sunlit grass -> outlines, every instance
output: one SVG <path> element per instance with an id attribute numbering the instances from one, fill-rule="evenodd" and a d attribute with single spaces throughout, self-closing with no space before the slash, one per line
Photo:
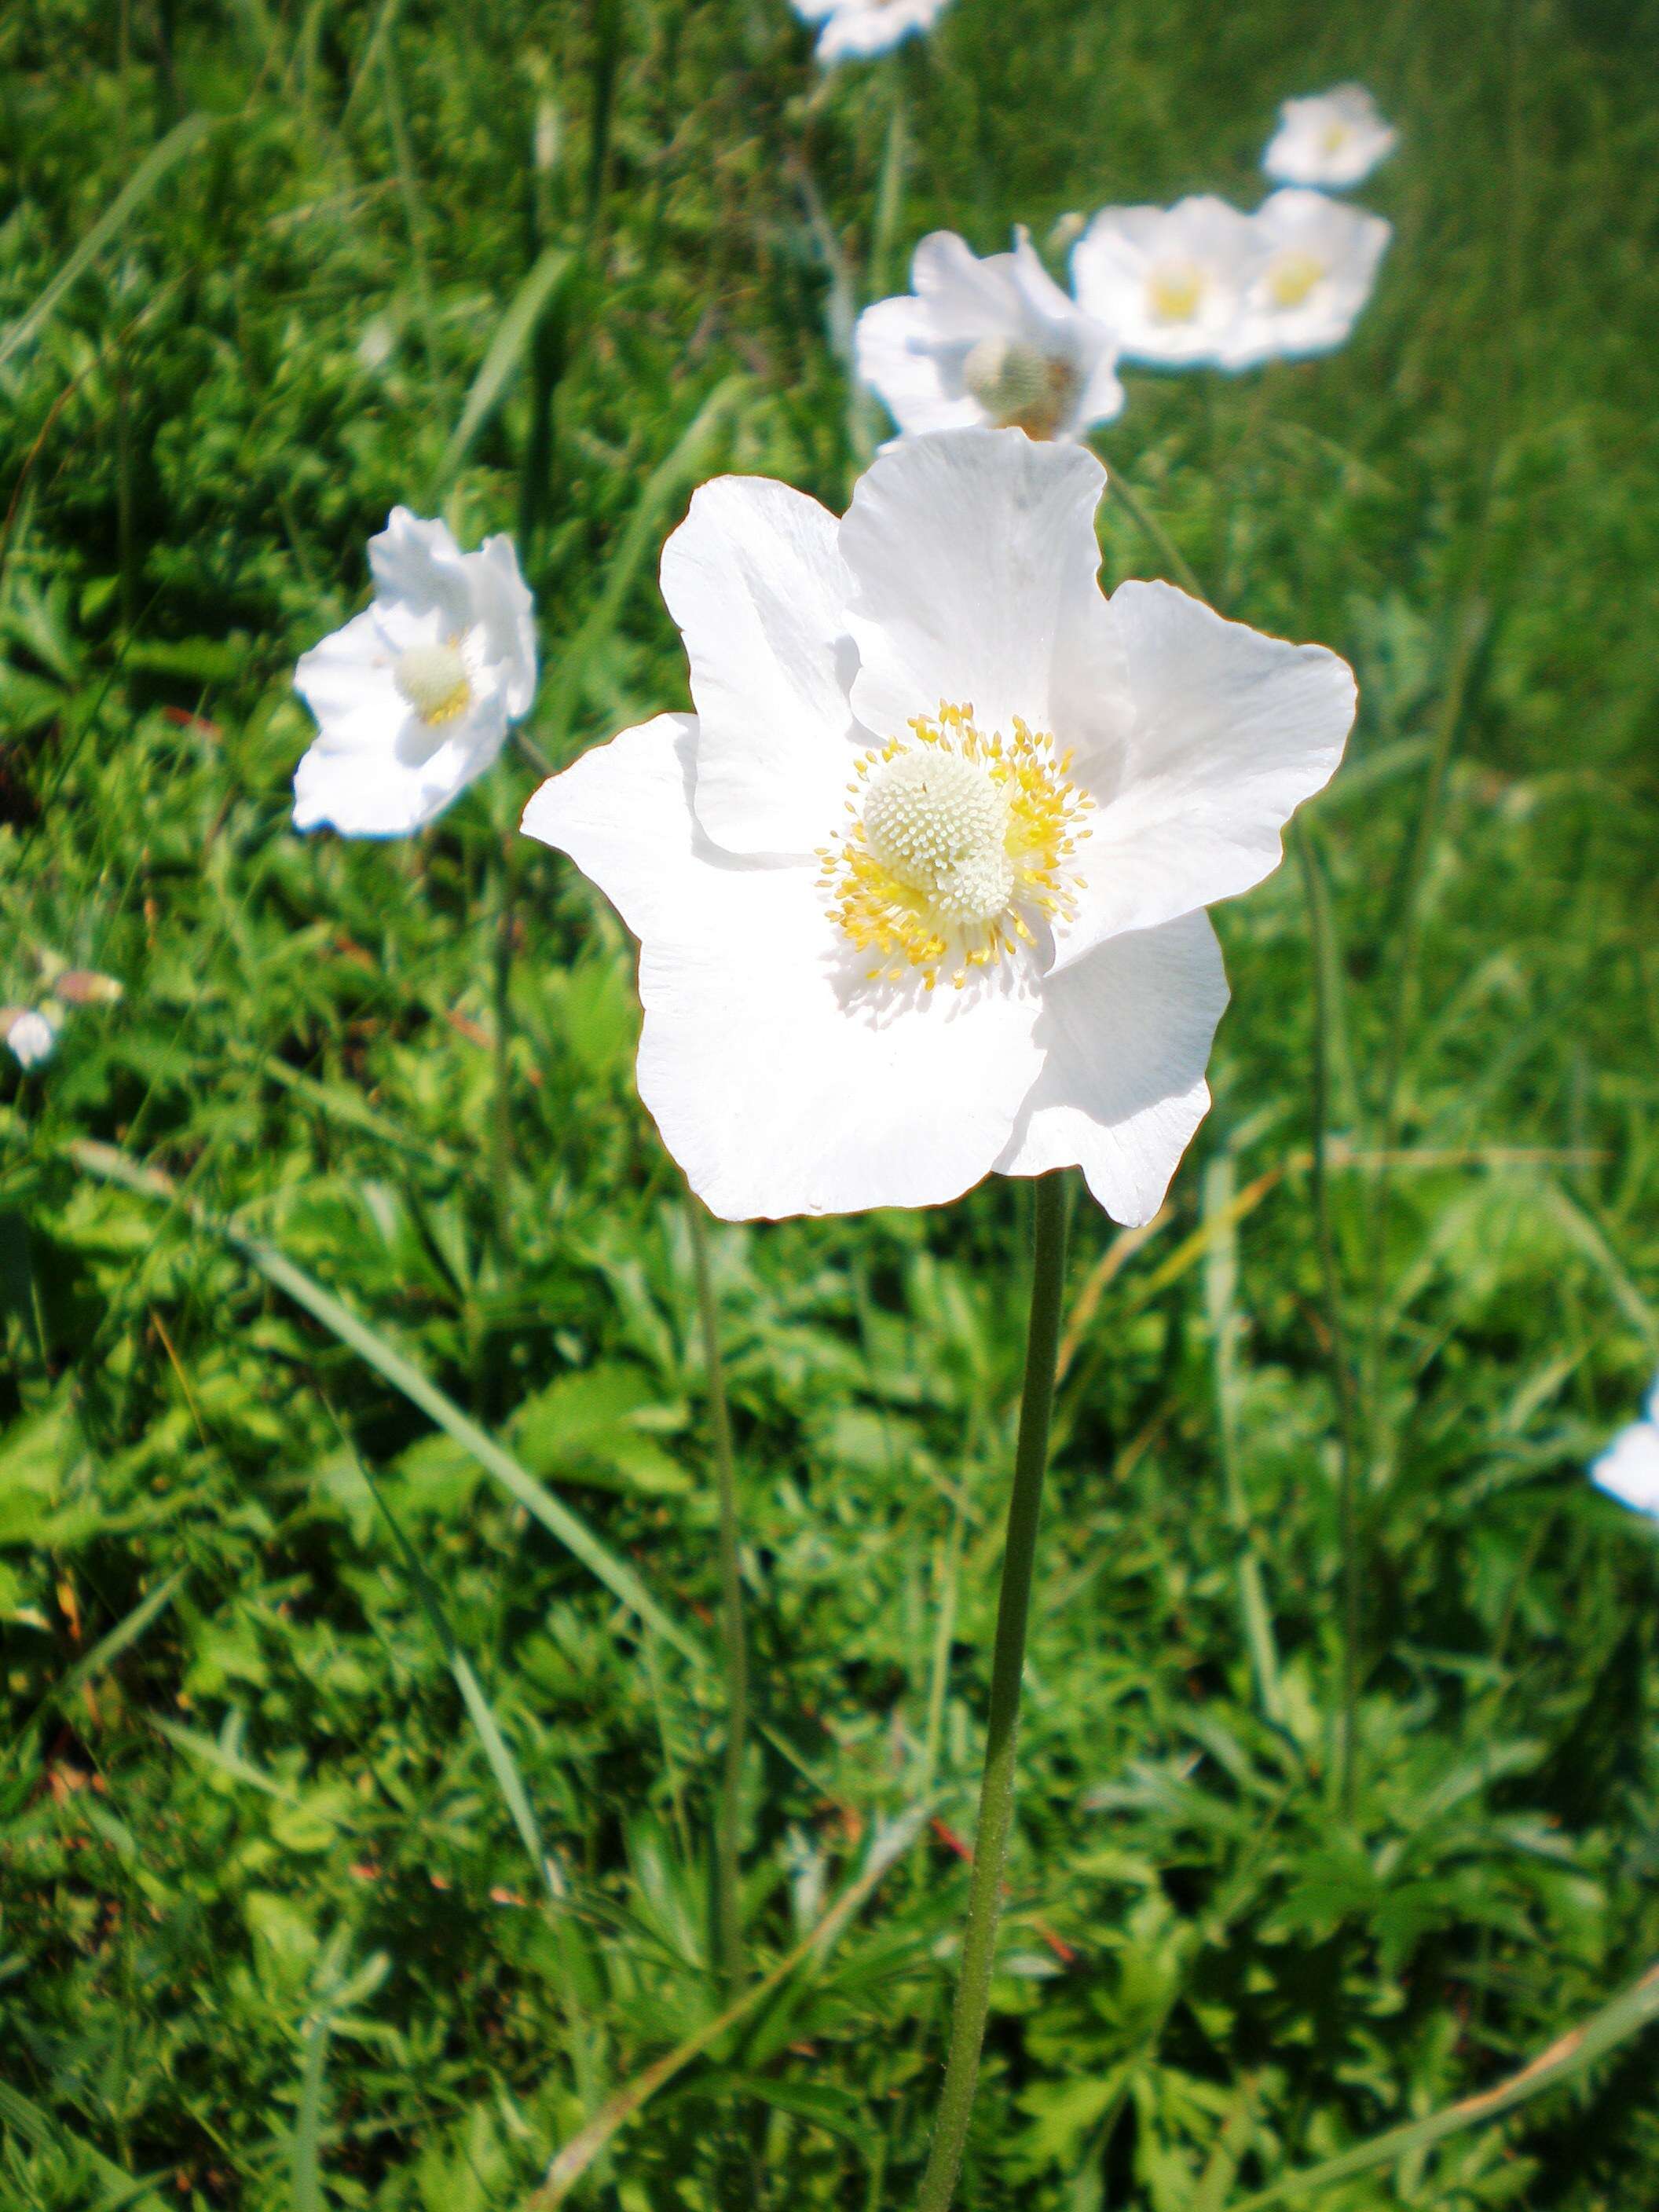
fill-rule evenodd
<path id="1" fill-rule="evenodd" d="M 1659 1948 L 1650 1695 L 1659 1583 L 1651 1532 L 1587 1486 L 1583 1463 L 1634 1413 L 1659 1355 L 1653 763 L 1655 167 L 1640 8 L 955 3 L 932 42 L 820 93 L 786 8 L 135 7 L 27 0 L 0 24 L 9 171 L 0 240 L 0 1003 L 26 1000 L 45 952 L 120 979 L 122 1003 L 76 1010 L 48 1064 L 0 1077 L 0 1598 L 13 1743 L 0 1768 L 0 2203 L 82 2212 L 155 2175 L 143 2206 L 516 2208 L 591 2124 L 579 2203 L 646 2207 L 905 2203 L 920 2178 L 945 2029 L 1019 1361 L 1026 1189 L 997 1182 L 936 1217 L 718 1231 L 711 1255 L 736 1421 L 755 1713 L 744 1802 L 743 1951 L 754 1976 L 802 1955 L 722 2033 L 712 1863 L 721 1763 L 715 1486 L 684 1201 L 632 1090 L 631 955 L 609 909 L 551 854 L 504 842 L 537 771 L 511 756 L 418 842 L 383 848 L 291 834 L 289 779 L 310 726 L 287 685 L 295 655 L 362 603 L 363 540 L 396 500 L 441 502 L 461 537 L 521 532 L 546 663 L 531 741 L 553 761 L 684 694 L 653 566 L 695 482 L 725 467 L 775 473 L 840 507 L 854 459 L 834 320 L 942 222 L 986 252 L 1106 202 L 1261 191 L 1253 164 L 1285 94 L 1361 77 L 1404 135 L 1363 197 L 1397 227 L 1378 295 L 1342 354 L 1230 381 L 1141 374 L 1095 445 L 1219 606 L 1353 660 L 1362 720 L 1297 866 L 1218 918 L 1237 992 L 1212 1073 L 1218 1100 L 1159 1226 L 1132 1244 L 1081 1210 L 1026 1705 L 1012 1886 L 964 2203 L 1208 2212 L 1503 2076 L 1629 1983 Z M 1659 2193 L 1650 2047 L 1638 2045 L 1492 2129 L 1325 2189 L 1320 2207 L 1639 2207 Z M 1129 508 L 1106 508 L 1106 580 L 1173 568 Z M 1344 1437 L 1358 1555 L 1352 1758 L 1345 1769 Z M 168 1178 L 186 1204 L 105 1176 L 90 1143 Z M 1322 991 L 1310 949 L 1309 884 L 1329 894 Z"/>

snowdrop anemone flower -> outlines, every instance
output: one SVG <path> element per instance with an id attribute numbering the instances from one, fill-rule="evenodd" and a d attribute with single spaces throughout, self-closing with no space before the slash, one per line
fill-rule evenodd
<path id="1" fill-rule="evenodd" d="M 1334 772 L 1355 708 L 1352 674 L 1331 653 L 1258 635 L 1161 582 L 1099 591 L 1094 518 L 1105 474 L 1090 452 L 1006 430 L 962 429 L 901 442 L 876 458 L 841 522 L 803 494 L 767 479 L 725 477 L 703 486 L 664 551 L 662 589 L 687 646 L 696 714 L 666 714 L 595 749 L 539 789 L 524 816 L 528 834 L 563 850 L 608 894 L 641 942 L 639 1087 L 668 1147 L 709 1208 L 728 1219 L 935 1204 L 994 1170 L 1025 1176 L 1079 1163 L 1097 1200 L 1126 1224 L 1151 1218 L 1208 1102 L 1204 1068 L 1228 992 L 1206 903 L 1245 890 L 1274 868 L 1287 816 Z"/>
<path id="2" fill-rule="evenodd" d="M 1115 331 L 1124 357 L 1175 368 L 1218 362 L 1236 328 L 1243 297 L 1255 276 L 1261 250 L 1252 219 L 1218 198 L 1194 195 L 1167 209 L 1146 206 L 1107 208 L 1095 216 L 1073 252 L 1073 292 L 1083 312 Z"/>
<path id="3" fill-rule="evenodd" d="M 797 15 L 807 22 L 823 24 L 814 52 L 818 62 L 827 65 L 851 58 L 866 58 L 887 51 L 910 35 L 929 29 L 949 0 L 792 0 Z"/>
<path id="4" fill-rule="evenodd" d="M 368 547 L 375 597 L 370 607 L 300 659 L 293 680 L 319 724 L 319 735 L 298 764 L 294 820 L 301 831 L 330 823 L 343 835 L 386 837 L 410 834 L 433 820 L 497 757 L 509 724 L 529 710 L 537 679 L 532 605 L 509 537 L 492 536 L 477 552 L 462 553 L 444 522 L 423 520 L 399 506 Z"/>
<path id="5" fill-rule="evenodd" d="M 1289 187 L 1271 194 L 1252 218 L 1259 253 L 1255 274 L 1243 298 L 1234 328 L 1223 343 L 1221 362 L 1231 369 L 1244 368 L 1274 357 L 1313 355 L 1342 344 L 1372 291 L 1380 261 L 1392 234 L 1387 221 L 1310 190 Z"/>
<path id="6" fill-rule="evenodd" d="M 1396 148 L 1399 133 L 1383 119 L 1371 95 L 1362 86 L 1350 83 L 1317 95 L 1287 100 L 1281 106 L 1279 126 L 1264 152 L 1261 167 L 1272 179 L 1289 184 L 1341 189 L 1360 182 Z"/>
<path id="7" fill-rule="evenodd" d="M 955 233 L 936 232 L 921 240 L 912 264 L 913 295 L 878 301 L 861 313 L 854 333 L 858 374 L 884 399 L 902 433 L 911 434 L 972 426 L 1016 427 L 1035 439 L 1075 438 L 1120 412 L 1125 398 L 1115 373 L 1116 344 L 1110 331 L 1082 312 L 1050 276 L 1021 227 L 1011 252 L 978 258 Z"/>
<path id="8" fill-rule="evenodd" d="M 56 1042 L 58 1025 L 41 1012 L 31 1009 L 0 1008 L 0 1034 L 21 1067 L 27 1071 L 44 1062 L 52 1054 Z"/>
<path id="9" fill-rule="evenodd" d="M 1589 1471 L 1593 1483 L 1630 1509 L 1659 1517 L 1659 1382 L 1656 1382 L 1646 1404 L 1644 1417 L 1619 1433 L 1611 1444 L 1591 1465 Z"/>

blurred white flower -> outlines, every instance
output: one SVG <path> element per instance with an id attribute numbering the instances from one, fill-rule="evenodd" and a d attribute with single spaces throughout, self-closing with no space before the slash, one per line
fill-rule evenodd
<path id="1" fill-rule="evenodd" d="M 348 836 L 392 836 L 412 832 L 434 818 L 497 757 L 509 723 L 526 714 L 534 696 L 536 663 L 532 597 L 522 579 L 511 538 L 495 535 L 477 552 L 462 554 L 444 522 L 422 520 L 399 506 L 368 546 L 376 597 L 370 607 L 299 659 L 294 682 L 318 720 L 320 732 L 295 775 L 295 825 L 304 831 L 327 823 Z"/>
<path id="2" fill-rule="evenodd" d="M 1277 356 L 1309 355 L 1329 350 L 1345 342 L 1373 289 L 1379 264 L 1392 234 L 1387 221 L 1310 190 L 1289 187 L 1271 194 L 1252 218 L 1258 251 L 1255 273 L 1240 302 L 1236 325 L 1221 346 L 1222 365 L 1238 369 Z"/>
<path id="3" fill-rule="evenodd" d="M 912 34 L 929 29 L 949 0 L 792 0 L 796 14 L 807 22 L 823 24 L 814 52 L 818 62 L 828 64 L 847 58 L 868 57 L 888 50 Z"/>
<path id="4" fill-rule="evenodd" d="M 912 264 L 913 295 L 879 301 L 860 314 L 854 335 L 859 376 L 881 396 L 903 433 L 914 434 L 966 427 L 1017 427 L 1036 438 L 1075 438 L 1121 411 L 1125 398 L 1115 370 L 1116 347 L 1111 332 L 1082 312 L 1048 273 L 1024 228 L 1016 229 L 1014 251 L 977 258 L 957 234 L 939 231 L 921 240 Z"/>
<path id="5" fill-rule="evenodd" d="M 1593 1482 L 1616 1500 L 1636 1510 L 1659 1516 L 1659 1385 L 1657 1382 L 1648 1400 L 1644 1418 L 1620 1431 L 1609 1447 L 1592 1463 L 1589 1471 Z"/>
<path id="6" fill-rule="evenodd" d="M 1073 290 L 1082 310 L 1115 333 L 1123 356 L 1173 367 L 1218 362 L 1237 326 L 1243 302 L 1255 275 L 1261 248 L 1251 218 L 1216 197 L 1194 195 L 1167 209 L 1146 206 L 1107 208 L 1096 215 L 1073 252 Z"/>
<path id="7" fill-rule="evenodd" d="M 1352 82 L 1317 95 L 1288 100 L 1281 105 L 1279 126 L 1265 150 L 1261 166 L 1269 178 L 1289 184 L 1341 188 L 1358 183 L 1395 149 L 1400 134 L 1382 118 L 1370 92 Z"/>
<path id="8" fill-rule="evenodd" d="M 45 1061 L 54 1050 L 58 1025 L 40 1011 L 9 1008 L 0 1011 L 0 1033 L 21 1066 L 28 1070 Z"/>
<path id="9" fill-rule="evenodd" d="M 1351 672 L 1330 653 L 1260 636 L 1164 584 L 1128 583 L 1103 597 L 1094 520 L 1104 471 L 1084 447 L 967 428 L 902 441 L 876 458 L 841 523 L 805 495 L 767 479 L 726 477 L 703 486 L 663 555 L 663 592 L 686 641 L 696 709 L 629 730 L 542 786 L 524 817 L 527 832 L 567 852 L 611 896 L 641 941 L 639 1089 L 668 1146 L 709 1207 L 728 1219 L 948 1200 L 993 1170 L 1023 1176 L 1079 1163 L 1097 1200 L 1121 1222 L 1150 1218 L 1208 1101 L 1204 1069 L 1227 988 L 1205 903 L 1247 889 L 1278 864 L 1284 821 L 1335 769 L 1355 706 Z"/>

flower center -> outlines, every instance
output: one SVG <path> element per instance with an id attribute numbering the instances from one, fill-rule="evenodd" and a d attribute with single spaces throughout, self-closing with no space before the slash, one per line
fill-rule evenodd
<path id="1" fill-rule="evenodd" d="M 967 354 L 962 372 L 964 388 L 997 426 L 1020 428 L 1035 439 L 1052 438 L 1070 407 L 1079 380 L 1071 362 L 1047 354 L 1024 340 L 994 335 L 978 341 Z"/>
<path id="2" fill-rule="evenodd" d="M 913 717 L 909 738 L 894 738 L 860 758 L 850 791 L 848 830 L 818 854 L 833 921 L 857 951 L 877 956 L 867 979 L 899 981 L 914 970 L 930 991 L 948 963 L 953 986 L 962 988 L 973 970 L 994 966 L 1018 945 L 1035 943 L 1031 922 L 1075 912 L 1077 845 L 1090 833 L 1081 822 L 1094 801 L 1068 781 L 1071 756 L 1057 757 L 1053 739 L 1014 720 L 1012 739 L 979 732 L 969 708 L 941 704 L 935 717 Z"/>
<path id="3" fill-rule="evenodd" d="M 1147 280 L 1147 300 L 1152 316 L 1161 323 L 1190 322 L 1199 312 L 1209 284 L 1206 271 L 1190 259 L 1176 259 L 1163 263 L 1153 269 Z"/>
<path id="4" fill-rule="evenodd" d="M 1316 256 L 1302 250 L 1291 250 L 1279 256 L 1271 265 L 1267 279 L 1267 289 L 1274 306 L 1290 310 L 1303 304 L 1328 272 L 1326 264 Z"/>
<path id="5" fill-rule="evenodd" d="M 420 720 L 430 727 L 441 725 L 465 713 L 472 702 L 471 684 L 465 660 L 454 641 L 413 647 L 398 654 L 393 663 L 393 678 L 397 690 Z"/>
<path id="6" fill-rule="evenodd" d="M 1346 122 L 1332 121 L 1327 123 L 1321 133 L 1319 143 L 1321 152 L 1328 156 L 1336 155 L 1346 149 L 1351 135 L 1350 126 Z"/>

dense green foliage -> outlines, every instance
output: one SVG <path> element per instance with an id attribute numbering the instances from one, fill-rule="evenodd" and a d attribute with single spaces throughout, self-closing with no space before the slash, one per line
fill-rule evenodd
<path id="1" fill-rule="evenodd" d="M 296 838 L 288 785 L 308 724 L 286 684 L 295 654 L 359 601 L 365 539 L 393 501 L 522 532 L 547 673 L 529 734 L 547 756 L 685 698 L 653 572 L 691 484 L 722 466 L 787 477 L 839 507 L 871 415 L 849 399 L 835 342 L 945 221 L 982 251 L 1026 221 L 1040 242 L 1064 211 L 1218 189 L 1249 203 L 1277 102 L 1351 75 L 1402 123 L 1403 150 L 1357 196 L 1396 225 L 1378 297 L 1341 355 L 1234 380 L 1131 374 L 1130 404 L 1099 441 L 1221 605 L 1339 648 L 1360 677 L 1349 765 L 1320 802 L 1300 867 L 1218 915 L 1236 1002 L 1220 1032 L 1215 1108 L 1149 1236 L 1121 1243 L 1086 1201 L 1075 1224 L 1073 1304 L 1023 1740 L 1022 1803 L 965 2203 L 1203 2212 L 1510 2070 L 1627 1982 L 1659 1948 L 1654 1660 L 1659 1549 L 1582 1468 L 1634 1409 L 1659 1355 L 1659 955 L 1654 939 L 1659 127 L 1643 0 L 958 0 L 926 46 L 818 85 L 785 0 L 11 0 L 0 23 L 0 1002 L 27 1004 L 64 962 L 118 977 L 32 1076 L 0 1052 L 0 2205 L 485 2210 L 525 2204 L 551 2156 L 623 2085 L 718 2012 L 708 1898 L 720 1717 L 714 1517 L 684 1199 L 631 1085 L 635 1024 L 624 934 L 562 861 L 512 836 L 535 771 L 517 756 L 405 845 Z M 759 1729 L 748 1771 L 746 1942 L 757 1974 L 867 1863 L 872 1839 L 913 1808 L 923 1824 L 835 1944 L 781 1983 L 644 2106 L 580 2183 L 574 2202 L 668 2209 L 902 2205 L 914 2192 L 938 2087 L 1019 1361 L 1029 1189 L 994 1182 L 937 1214 L 722 1231 L 714 1238 L 737 1426 Z M 1632 2044 L 1572 2085 L 1432 2154 L 1318 2193 L 1322 2212 L 1580 2212 L 1659 2202 L 1651 2048 Z M 696 1662 L 634 1615 L 453 1438 L 215 1225 L 284 1255 L 397 1348 L 580 1516 L 684 1630 Z M 1359 1705 L 1345 1773 L 1345 1439 L 1358 1493 Z M 220 118 L 146 184 L 93 251 L 75 249 L 179 117 Z M 95 1173 L 91 1139 L 175 1177 L 194 1213 Z M 1164 568 L 1121 508 L 1103 515 L 1108 578 Z M 1309 1152 L 1322 1070 L 1331 1135 L 1328 1271 Z M 1239 1600 L 1252 1571 L 1266 1588 L 1274 1646 L 1252 1661 Z M 512 310 L 540 257 L 566 253 L 521 346 Z M 1332 940 L 1323 995 L 1310 953 L 1309 885 L 1328 894 Z"/>

